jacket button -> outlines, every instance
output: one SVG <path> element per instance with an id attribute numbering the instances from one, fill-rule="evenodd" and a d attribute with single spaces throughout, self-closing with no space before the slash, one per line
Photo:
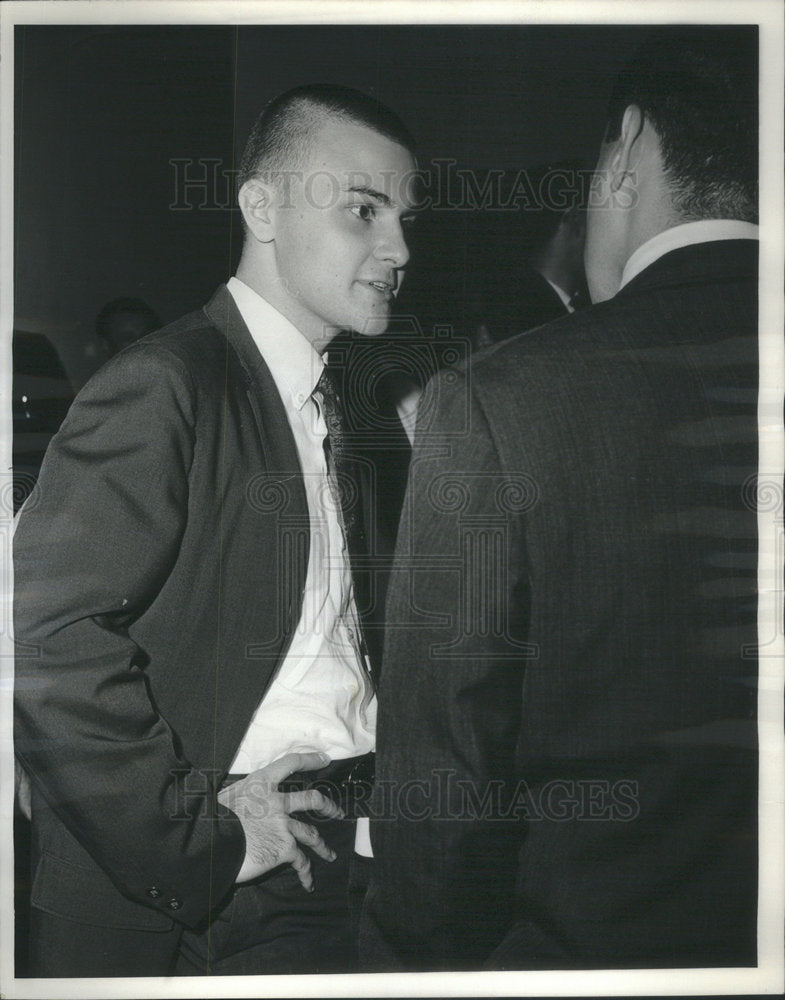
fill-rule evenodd
<path id="1" fill-rule="evenodd" d="M 158 899 L 161 895 L 161 890 L 153 886 L 148 889 L 147 892 L 148 897 L 152 899 Z"/>
<path id="2" fill-rule="evenodd" d="M 173 910 L 177 910 L 181 908 L 182 904 L 177 898 L 173 898 L 168 901 L 167 906 Z"/>

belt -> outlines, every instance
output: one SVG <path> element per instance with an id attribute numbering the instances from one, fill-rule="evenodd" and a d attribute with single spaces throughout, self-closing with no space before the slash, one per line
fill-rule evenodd
<path id="1" fill-rule="evenodd" d="M 280 791 L 287 792 L 316 789 L 337 804 L 344 812 L 347 818 L 354 819 L 367 814 L 367 804 L 372 790 L 375 771 L 375 754 L 371 752 L 358 757 L 334 760 L 321 769 L 301 772 L 295 772 L 278 783 Z M 240 774 L 228 774 L 221 786 L 226 786 L 247 776 Z M 312 814 L 307 814 L 312 821 L 318 821 L 319 817 Z"/>

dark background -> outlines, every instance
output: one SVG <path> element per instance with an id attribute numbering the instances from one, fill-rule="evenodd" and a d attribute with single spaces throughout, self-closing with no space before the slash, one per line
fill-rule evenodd
<path id="1" fill-rule="evenodd" d="M 548 161 L 578 158 L 593 166 L 601 135 L 605 105 L 613 76 L 646 29 L 638 27 L 552 26 L 245 26 L 16 26 L 15 328 L 46 334 L 55 345 L 77 390 L 101 362 L 94 331 L 95 317 L 107 300 L 126 295 L 143 297 L 166 322 L 203 304 L 236 263 L 240 240 L 239 213 L 226 207 L 232 200 L 229 173 L 238 159 L 251 123 L 265 103 L 278 92 L 305 82 L 337 82 L 370 92 L 396 110 L 418 138 L 421 167 L 436 159 L 454 158 L 458 170 L 517 170 Z M 398 307 L 417 316 L 426 332 L 439 322 L 464 332 L 467 282 L 495 258 L 483 246 L 481 219 L 492 209 L 430 212 L 418 222 L 412 262 Z M 184 189 L 178 180 L 203 177 L 207 182 Z M 502 223 L 516 226 L 521 213 L 505 212 Z"/>

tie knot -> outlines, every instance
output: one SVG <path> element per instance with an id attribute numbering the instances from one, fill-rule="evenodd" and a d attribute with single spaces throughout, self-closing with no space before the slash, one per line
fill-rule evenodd
<path id="1" fill-rule="evenodd" d="M 325 366 L 322 371 L 314 390 L 320 392 L 323 398 L 336 406 L 340 406 L 340 397 L 333 373 Z"/>

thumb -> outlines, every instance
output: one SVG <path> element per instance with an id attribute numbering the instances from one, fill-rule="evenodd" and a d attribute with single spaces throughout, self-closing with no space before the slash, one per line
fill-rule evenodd
<path id="1" fill-rule="evenodd" d="M 330 762 L 330 757 L 323 753 L 313 752 L 311 753 L 290 753 L 267 765 L 254 773 L 255 776 L 262 776 L 267 780 L 275 783 L 279 782 L 293 773 L 299 771 L 318 770 Z"/>

